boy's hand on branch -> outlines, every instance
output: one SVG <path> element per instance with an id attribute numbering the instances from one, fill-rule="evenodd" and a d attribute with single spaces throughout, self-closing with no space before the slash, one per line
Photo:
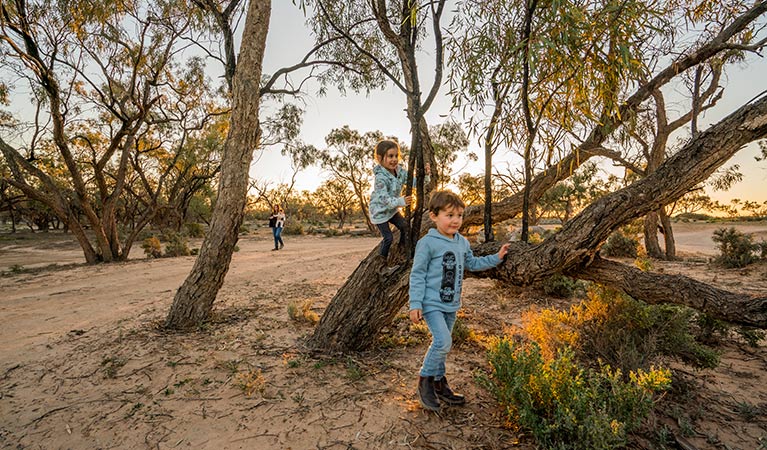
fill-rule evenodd
<path id="1" fill-rule="evenodd" d="M 426 163 L 424 167 L 425 173 L 425 174 L 430 176 L 431 174 L 430 164 L 428 163 Z"/>
<path id="2" fill-rule="evenodd" d="M 412 196 L 406 196 L 404 197 L 405 205 L 411 205 L 412 201 Z"/>
<path id="3" fill-rule="evenodd" d="M 507 244 L 503 244 L 498 253 L 499 258 L 500 258 L 502 262 L 508 252 L 510 245 L 509 243 L 505 243 Z"/>
<path id="4" fill-rule="evenodd" d="M 422 314 L 422 310 L 418 309 L 414 309 L 416 310 L 410 310 L 409 314 L 410 318 L 410 320 L 414 323 L 418 323 L 422 320 L 423 316 Z"/>

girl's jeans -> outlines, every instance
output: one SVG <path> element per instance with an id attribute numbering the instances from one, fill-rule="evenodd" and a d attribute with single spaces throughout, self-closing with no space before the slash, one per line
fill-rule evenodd
<path id="1" fill-rule="evenodd" d="M 445 366 L 445 362 L 452 345 L 452 331 L 456 318 L 456 312 L 431 311 L 423 314 L 424 319 L 432 335 L 432 342 L 425 356 L 423 364 L 419 374 L 424 377 L 433 376 L 438 380 L 444 376 L 446 371 Z"/>
<path id="2" fill-rule="evenodd" d="M 388 257 L 390 247 L 393 241 L 393 234 L 388 224 L 391 223 L 399 230 L 400 234 L 399 242 L 402 243 L 406 242 L 406 221 L 399 211 L 386 222 L 376 225 L 382 235 L 383 239 L 380 249 L 380 254 L 384 257 Z"/>
<path id="3" fill-rule="evenodd" d="M 283 240 L 282 242 L 281 234 L 283 227 L 273 227 L 273 234 L 275 246 L 275 249 L 279 248 L 278 244 L 284 245 Z"/>

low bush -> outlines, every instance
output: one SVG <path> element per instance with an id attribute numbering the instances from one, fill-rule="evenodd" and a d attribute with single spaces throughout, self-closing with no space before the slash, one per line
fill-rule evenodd
<path id="1" fill-rule="evenodd" d="M 298 221 L 289 221 L 283 229 L 282 233 L 286 235 L 304 235 L 304 228 L 302 223 Z"/>
<path id="2" fill-rule="evenodd" d="M 187 256 L 191 254 L 191 250 L 189 248 L 188 243 L 185 237 L 178 233 L 173 232 L 166 235 L 167 242 L 165 248 L 164 256 L 168 257 Z"/>
<path id="3" fill-rule="evenodd" d="M 612 449 L 626 445 L 628 433 L 637 429 L 652 409 L 655 394 L 668 388 L 670 384 L 670 372 L 665 369 L 635 370 L 625 376 L 618 370 L 602 364 L 597 369 L 586 369 L 579 365 L 571 350 L 564 348 L 551 359 L 544 358 L 537 343 L 518 343 L 504 338 L 491 347 L 490 354 L 491 374 L 480 379 L 495 396 L 505 411 L 510 424 L 515 424 L 531 432 L 539 448 L 585 450 Z"/>
<path id="4" fill-rule="evenodd" d="M 162 257 L 162 249 L 160 240 L 156 237 L 152 236 L 144 239 L 142 242 L 141 246 L 144 251 L 145 255 L 149 258 L 158 258 Z"/>
<path id="5" fill-rule="evenodd" d="M 639 242 L 638 240 L 619 231 L 617 231 L 611 235 L 601 249 L 602 254 L 609 257 L 624 257 L 637 258 Z"/>
<path id="6" fill-rule="evenodd" d="M 556 274 L 549 277 L 542 282 L 541 285 L 545 293 L 548 295 L 560 298 L 571 298 L 584 284 L 574 279 L 561 274 Z"/>
<path id="7" fill-rule="evenodd" d="M 200 238 L 204 237 L 205 233 L 203 224 L 198 223 L 185 223 L 184 225 L 187 236 L 193 238 Z"/>
<path id="8" fill-rule="evenodd" d="M 728 268 L 741 268 L 756 261 L 757 260 L 756 251 L 760 249 L 760 245 L 753 242 L 753 235 L 745 234 L 732 227 L 728 228 L 721 228 L 714 231 L 712 238 L 721 254 L 716 258 L 716 262 Z"/>
<path id="9" fill-rule="evenodd" d="M 590 365 L 599 360 L 626 373 L 638 368 L 647 369 L 662 356 L 672 357 L 696 367 L 715 367 L 718 363 L 718 353 L 696 340 L 693 326 L 694 310 L 669 305 L 647 305 L 619 292 L 592 284 L 587 294 L 589 298 L 565 311 L 549 309 L 538 312 L 533 311 L 523 314 L 523 324 L 525 333 L 540 346 L 545 357 L 552 358 L 565 347 L 572 348 L 583 365 Z"/>

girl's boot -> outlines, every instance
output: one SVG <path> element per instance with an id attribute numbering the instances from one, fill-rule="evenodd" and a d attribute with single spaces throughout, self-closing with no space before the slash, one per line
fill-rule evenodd
<path id="1" fill-rule="evenodd" d="M 439 401 L 435 392 L 434 377 L 432 376 L 426 377 L 420 376 L 419 379 L 417 391 L 419 402 L 424 409 L 435 411 L 439 411 L 440 407 Z"/>

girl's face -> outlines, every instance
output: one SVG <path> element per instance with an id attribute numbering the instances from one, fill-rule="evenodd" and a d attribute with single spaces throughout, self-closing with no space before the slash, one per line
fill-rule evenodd
<path id="1" fill-rule="evenodd" d="M 392 171 L 396 169 L 399 162 L 399 152 L 396 147 L 390 149 L 385 153 L 381 159 L 381 165 L 385 168 Z"/>

